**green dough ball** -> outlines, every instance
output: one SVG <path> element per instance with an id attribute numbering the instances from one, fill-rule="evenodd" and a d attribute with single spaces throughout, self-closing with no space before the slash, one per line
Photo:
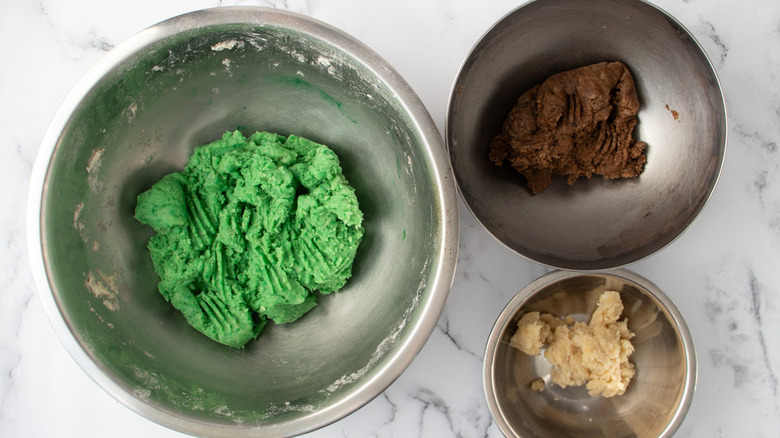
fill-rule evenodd
<path id="1" fill-rule="evenodd" d="M 363 219 L 354 190 L 344 177 L 336 154 L 328 147 L 297 136 L 286 137 L 260 131 L 247 138 L 236 131 L 225 133 L 221 140 L 196 148 L 184 170 L 164 177 L 150 189 L 139 195 L 134 218 L 156 230 L 148 245 L 155 269 L 161 279 L 158 288 L 163 297 L 184 315 L 189 324 L 210 338 L 229 346 L 241 348 L 260 333 L 268 320 L 283 324 L 297 320 L 317 304 L 316 292 L 330 293 L 341 289 L 350 277 L 355 254 L 364 234 Z"/>

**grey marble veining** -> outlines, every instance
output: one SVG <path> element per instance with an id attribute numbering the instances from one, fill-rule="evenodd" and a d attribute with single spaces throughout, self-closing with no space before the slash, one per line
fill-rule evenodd
<path id="1" fill-rule="evenodd" d="M 0 57 L 0 133 L 0 185 L 0 225 L 0 282 L 4 287 L 0 299 L 0 436 L 7 437 L 77 436 L 82 437 L 177 437 L 184 436 L 150 422 L 114 401 L 83 373 L 60 345 L 38 301 L 28 265 L 25 238 L 26 189 L 38 144 L 57 107 L 82 74 L 105 53 L 141 29 L 172 16 L 200 8 L 247 4 L 286 9 L 315 17 L 354 35 L 390 62 L 419 94 L 442 132 L 450 86 L 465 55 L 491 24 L 522 2 L 506 1 L 441 0 L 370 2 L 355 0 L 168 1 L 141 0 L 136 2 L 90 0 L 79 3 L 43 0 L 4 2 L 0 16 Z M 698 382 L 691 408 L 677 435 L 683 437 L 780 437 L 780 344 L 775 333 L 780 333 L 780 142 L 780 1 L 660 0 L 653 2 L 683 22 L 706 50 L 721 80 L 728 108 L 729 143 L 721 180 L 704 212 L 682 237 L 658 253 L 628 268 L 654 281 L 675 301 L 691 329 L 699 361 Z M 461 245 L 455 281 L 444 312 L 428 343 L 406 372 L 380 396 L 349 417 L 307 436 L 323 437 L 500 437 L 500 432 L 491 419 L 482 392 L 481 372 L 484 343 L 496 317 L 515 292 L 548 270 L 508 251 L 486 233 L 461 203 Z"/>

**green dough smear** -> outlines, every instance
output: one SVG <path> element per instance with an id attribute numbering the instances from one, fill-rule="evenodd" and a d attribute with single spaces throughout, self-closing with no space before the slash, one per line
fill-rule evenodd
<path id="1" fill-rule="evenodd" d="M 336 154 L 328 147 L 300 137 L 258 132 L 247 138 L 237 131 L 225 133 L 221 140 L 196 148 L 185 170 L 166 176 L 139 196 L 134 218 L 156 230 L 148 245 L 154 266 L 161 279 L 158 288 L 163 297 L 182 313 L 190 325 L 212 339 L 226 345 L 241 348 L 260 333 L 269 319 L 279 324 L 295 321 L 318 304 L 316 291 L 326 294 L 342 289 L 350 275 L 357 248 L 364 234 L 363 219 L 354 190 L 344 177 Z"/>

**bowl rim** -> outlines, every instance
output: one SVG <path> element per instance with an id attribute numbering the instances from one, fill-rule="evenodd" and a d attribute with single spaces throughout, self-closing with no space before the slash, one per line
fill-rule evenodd
<path id="1" fill-rule="evenodd" d="M 119 44 L 100 59 L 78 80 L 59 106 L 42 138 L 32 170 L 27 194 L 26 221 L 27 251 L 33 279 L 45 312 L 57 336 L 76 363 L 94 382 L 118 401 L 142 416 L 165 427 L 185 433 L 202 436 L 293 436 L 319 429 L 350 415 L 379 395 L 406 370 L 425 344 L 435 328 L 453 283 L 459 247 L 459 209 L 457 191 L 443 139 L 426 107 L 406 80 L 382 57 L 356 38 L 337 28 L 312 17 L 289 11 L 257 6 L 231 6 L 196 10 L 172 17 L 144 29 Z M 353 58 L 370 72 L 393 93 L 426 146 L 426 153 L 438 203 L 441 225 L 438 237 L 440 242 L 428 282 L 429 293 L 421 297 L 418 312 L 426 317 L 411 318 L 406 329 L 407 333 L 376 373 L 356 390 L 350 390 L 344 398 L 313 413 L 296 419 L 268 424 L 225 425 L 200 422 L 146 403 L 105 373 L 103 368 L 90 357 L 74 335 L 60 308 L 48 270 L 43 241 L 42 207 L 51 161 L 73 112 L 107 73 L 128 60 L 139 50 L 171 37 L 192 31 L 199 27 L 219 24 L 243 24 L 260 27 L 271 26 L 294 30 L 312 38 L 324 41 Z"/>
<path id="2" fill-rule="evenodd" d="M 667 248 L 689 230 L 701 215 L 712 197 L 721 177 L 728 147 L 729 127 L 728 109 L 722 85 L 716 69 L 709 56 L 693 33 L 680 21 L 662 8 L 646 0 L 621 0 L 638 2 L 653 8 L 682 30 L 702 55 L 708 66 L 716 85 L 723 111 L 723 137 L 722 152 L 714 179 L 711 187 L 703 200 L 701 207 L 690 220 L 688 224 L 673 238 L 663 246 L 652 252 L 616 265 L 606 265 L 589 268 L 575 268 L 562 259 L 556 264 L 539 260 L 512 247 L 497 236 L 491 229 L 487 227 L 483 220 L 474 210 L 471 204 L 463 193 L 462 184 L 452 161 L 451 147 L 452 143 L 452 116 L 455 100 L 458 94 L 459 81 L 475 52 L 482 44 L 486 37 L 495 31 L 506 19 L 532 4 L 547 2 L 551 0 L 532 0 L 506 12 L 478 37 L 463 59 L 452 82 L 445 112 L 444 131 L 444 138 L 457 188 L 459 195 L 470 214 L 490 236 L 507 249 L 528 260 L 553 269 L 574 270 L 585 272 L 596 272 L 604 270 L 624 267 L 646 259 L 658 253 Z"/>
<path id="3" fill-rule="evenodd" d="M 685 358 L 685 367 L 686 373 L 682 396 L 671 420 L 658 438 L 667 438 L 672 437 L 684 420 L 690 407 L 697 383 L 698 366 L 693 338 L 683 316 L 672 300 L 657 286 L 645 277 L 624 268 L 597 271 L 575 271 L 555 270 L 542 275 L 524 287 L 514 295 L 500 313 L 493 326 L 486 342 L 483 364 L 483 391 L 492 417 L 504 435 L 508 437 L 517 436 L 503 414 L 502 409 L 497 400 L 497 391 L 494 380 L 494 361 L 500 341 L 500 337 L 522 306 L 541 289 L 569 278 L 585 276 L 601 276 L 617 278 L 636 285 L 654 297 L 673 319 L 676 332 L 680 337 Z"/>

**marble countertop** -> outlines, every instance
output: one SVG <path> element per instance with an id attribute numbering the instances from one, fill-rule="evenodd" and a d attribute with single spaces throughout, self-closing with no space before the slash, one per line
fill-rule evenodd
<path id="1" fill-rule="evenodd" d="M 89 379 L 62 347 L 45 315 L 31 277 L 25 240 L 25 206 L 31 167 L 45 129 L 66 94 L 86 70 L 110 49 L 149 25 L 191 10 L 230 4 L 249 4 L 286 9 L 312 16 L 357 37 L 391 63 L 416 90 L 443 134 L 448 91 L 461 63 L 477 39 L 497 20 L 523 1 L 440 0 L 373 2 L 357 0 L 165 1 L 84 0 L 78 4 L 48 0 L 4 2 L 0 19 L 0 97 L 0 150 L 6 155 L 0 162 L 1 233 L 0 276 L 5 289 L 0 295 L 0 435 L 7 437 L 173 437 L 184 436 L 151 422 L 118 403 Z M 719 184 L 700 218 L 674 243 L 651 257 L 627 267 L 653 281 L 671 297 L 686 319 L 695 342 L 698 360 L 698 383 L 690 410 L 677 435 L 687 437 L 780 437 L 780 344 L 774 334 L 780 332 L 780 262 L 780 1 L 773 0 L 655 0 L 655 4 L 675 16 L 696 36 L 717 70 L 728 105 L 729 147 Z M 487 234 L 461 203 L 461 246 L 456 276 L 446 307 L 429 341 L 407 371 L 380 396 L 349 417 L 308 435 L 312 437 L 497 437 L 502 435 L 491 419 L 482 391 L 481 372 L 484 343 L 497 314 L 519 289 L 548 270 L 508 251 Z"/>

